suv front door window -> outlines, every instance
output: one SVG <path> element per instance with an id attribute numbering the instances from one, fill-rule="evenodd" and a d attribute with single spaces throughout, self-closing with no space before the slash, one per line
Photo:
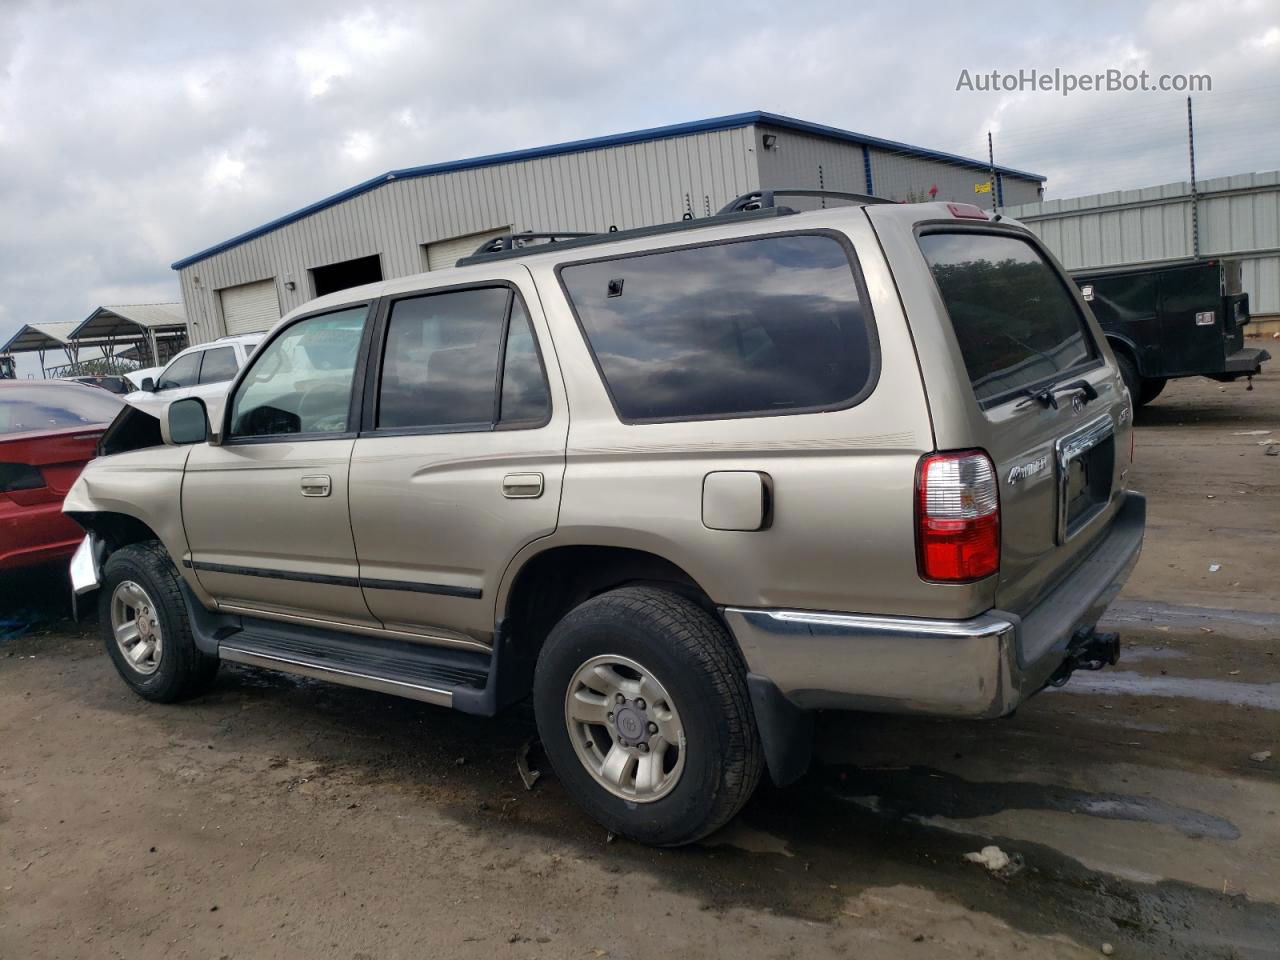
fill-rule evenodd
<path id="1" fill-rule="evenodd" d="M 156 383 L 157 391 L 170 390 L 194 386 L 198 381 L 202 351 L 196 351 L 178 357 L 163 371 Z"/>
<path id="2" fill-rule="evenodd" d="M 368 307 L 362 306 L 304 319 L 290 326 L 253 357 L 251 368 L 239 385 L 231 406 L 229 440 L 290 434 L 326 435 L 346 433 L 349 425 L 353 379 Z"/>

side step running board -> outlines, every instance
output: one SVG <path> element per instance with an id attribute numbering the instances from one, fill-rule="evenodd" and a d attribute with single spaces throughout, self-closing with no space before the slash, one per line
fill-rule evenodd
<path id="1" fill-rule="evenodd" d="M 481 654 L 416 644 L 332 634 L 314 630 L 258 621 L 245 623 L 245 628 L 218 641 L 218 655 L 224 660 L 294 674 L 385 693 L 472 712 L 485 713 L 485 693 L 490 670 L 490 657 Z"/>

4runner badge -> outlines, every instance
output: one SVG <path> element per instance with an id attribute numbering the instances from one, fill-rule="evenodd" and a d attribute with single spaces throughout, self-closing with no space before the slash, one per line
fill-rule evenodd
<path id="1" fill-rule="evenodd" d="M 1007 478 L 1009 484 L 1015 484 L 1021 480 L 1029 478 L 1044 471 L 1048 465 L 1048 456 L 1044 455 L 1034 460 L 1012 467 Z"/>

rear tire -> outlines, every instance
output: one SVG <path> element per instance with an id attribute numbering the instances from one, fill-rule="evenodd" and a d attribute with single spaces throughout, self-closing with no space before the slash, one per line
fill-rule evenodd
<path id="1" fill-rule="evenodd" d="M 745 681 L 746 669 L 732 637 L 712 615 L 690 600 L 664 589 L 628 586 L 596 597 L 571 610 L 552 630 L 539 655 L 532 692 L 539 733 L 551 765 L 571 796 L 585 811 L 611 831 L 644 843 L 671 846 L 692 843 L 726 824 L 748 800 L 762 776 L 764 759 Z"/>
<path id="2" fill-rule="evenodd" d="M 1138 401 L 1139 405 L 1144 405 L 1149 403 L 1156 399 L 1164 389 L 1168 382 L 1167 378 L 1145 378 L 1141 380 L 1140 395 Z"/>
<path id="3" fill-rule="evenodd" d="M 123 680 L 140 696 L 156 702 L 174 702 L 199 694 L 209 687 L 219 666 L 219 660 L 200 651 L 195 645 L 177 571 L 167 552 L 157 540 L 125 546 L 111 554 L 104 567 L 99 600 L 100 623 L 106 649 Z"/>

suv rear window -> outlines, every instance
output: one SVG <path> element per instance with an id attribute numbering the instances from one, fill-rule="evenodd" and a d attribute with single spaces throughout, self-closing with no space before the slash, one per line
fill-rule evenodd
<path id="1" fill-rule="evenodd" d="M 872 385 L 876 347 L 849 255 L 836 239 L 823 235 L 775 236 L 575 264 L 561 268 L 561 279 L 597 361 L 620 418 L 627 422 L 724 418 L 806 412 L 850 405 L 862 398 Z"/>
<path id="2" fill-rule="evenodd" d="M 955 331 L 974 392 L 984 407 L 1030 386 L 1054 379 L 1064 372 L 1092 361 L 1097 355 L 1092 338 L 1075 301 L 1058 274 L 1033 245 L 1017 237 L 965 232 L 925 234 L 918 241 L 930 266 Z"/>

